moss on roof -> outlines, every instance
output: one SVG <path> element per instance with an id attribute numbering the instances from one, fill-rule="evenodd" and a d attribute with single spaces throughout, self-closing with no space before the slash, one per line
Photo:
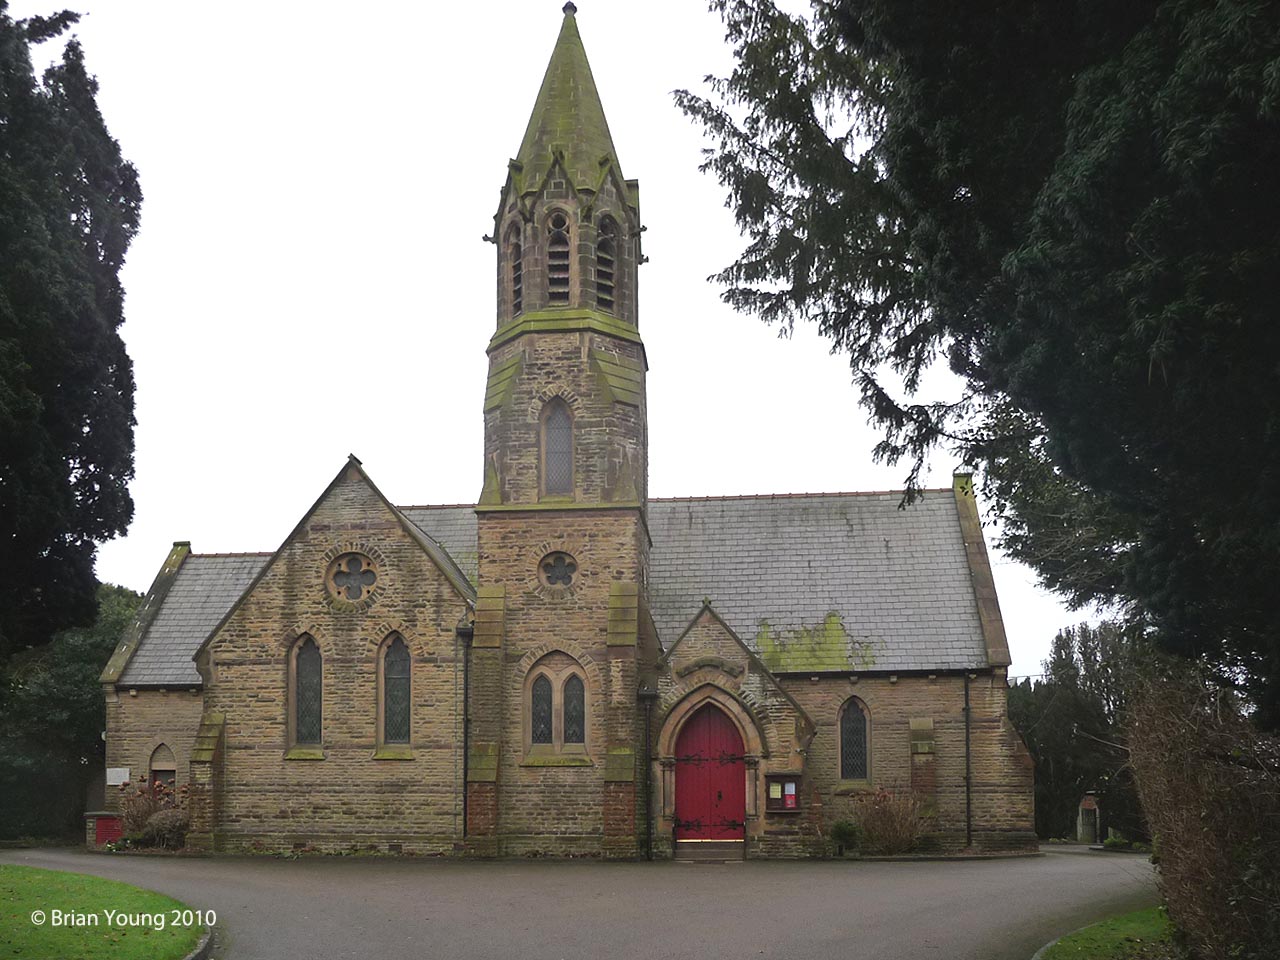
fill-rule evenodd
<path id="1" fill-rule="evenodd" d="M 766 619 L 760 622 L 756 640 L 761 659 L 773 673 L 867 670 L 875 669 L 875 654 L 871 644 L 850 635 L 839 612 L 832 610 L 819 624 L 782 631 L 776 631 Z"/>
<path id="2" fill-rule="evenodd" d="M 571 5 L 567 5 L 562 26 L 516 159 L 520 166 L 519 177 L 522 189 L 538 189 L 558 154 L 574 186 L 596 189 L 605 160 L 611 160 L 618 175 L 622 179 L 609 129 Z"/>

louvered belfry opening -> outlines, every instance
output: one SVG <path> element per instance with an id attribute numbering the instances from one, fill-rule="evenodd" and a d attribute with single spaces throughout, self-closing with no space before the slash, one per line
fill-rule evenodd
<path id="1" fill-rule="evenodd" d="M 511 301 L 512 307 L 512 316 L 520 314 L 523 308 L 523 252 L 518 225 L 513 224 L 507 235 L 507 250 Z"/>
<path id="2" fill-rule="evenodd" d="M 571 249 L 568 218 L 563 212 L 555 211 L 548 220 L 547 266 L 548 276 L 548 300 L 553 305 L 564 305 L 569 303 L 570 291 L 570 263 Z"/>
<path id="3" fill-rule="evenodd" d="M 604 215 L 599 222 L 596 254 L 596 273 L 597 303 L 602 309 L 613 311 L 615 304 L 615 281 L 617 238 L 617 223 L 610 215 Z"/>

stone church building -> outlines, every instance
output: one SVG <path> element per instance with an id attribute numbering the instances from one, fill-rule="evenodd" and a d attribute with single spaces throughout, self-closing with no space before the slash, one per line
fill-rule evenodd
<path id="1" fill-rule="evenodd" d="M 177 542 L 105 671 L 108 783 L 152 777 L 189 786 L 192 845 L 229 852 L 368 849 L 422 854 L 770 857 L 822 854 L 832 822 L 853 817 L 858 796 L 871 791 L 914 792 L 924 813 L 926 850 L 1034 848 L 1031 762 L 1005 711 L 1009 655 L 971 481 L 963 475 L 904 510 L 896 492 L 652 499 L 647 490 L 646 353 L 636 312 L 641 230 L 638 182 L 624 178 L 570 5 L 496 215 L 497 315 L 483 400 L 484 458 L 478 502 L 448 507 L 391 504 L 352 456 L 274 553 L 200 554 Z"/>

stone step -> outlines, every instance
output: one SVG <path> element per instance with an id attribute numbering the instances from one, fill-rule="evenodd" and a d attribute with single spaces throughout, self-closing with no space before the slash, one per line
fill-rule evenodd
<path id="1" fill-rule="evenodd" d="M 675 859 L 683 861 L 708 862 L 721 862 L 735 860 L 744 860 L 744 840 L 677 840 L 675 844 Z"/>

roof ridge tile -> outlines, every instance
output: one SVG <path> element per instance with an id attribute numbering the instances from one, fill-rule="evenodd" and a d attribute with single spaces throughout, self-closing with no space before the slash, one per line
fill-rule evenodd
<path id="1" fill-rule="evenodd" d="M 829 497 L 852 497 L 902 495 L 904 490 L 870 490 L 868 491 L 835 491 L 817 492 L 721 495 L 696 495 L 669 497 L 649 497 L 649 502 L 673 502 L 743 500 L 795 499 Z M 952 493 L 951 488 L 922 488 L 919 493 Z"/>
<path id="2" fill-rule="evenodd" d="M 250 557 L 269 557 L 273 555 L 273 551 L 230 551 L 232 552 L 190 553 L 189 558 L 233 558 Z"/>

